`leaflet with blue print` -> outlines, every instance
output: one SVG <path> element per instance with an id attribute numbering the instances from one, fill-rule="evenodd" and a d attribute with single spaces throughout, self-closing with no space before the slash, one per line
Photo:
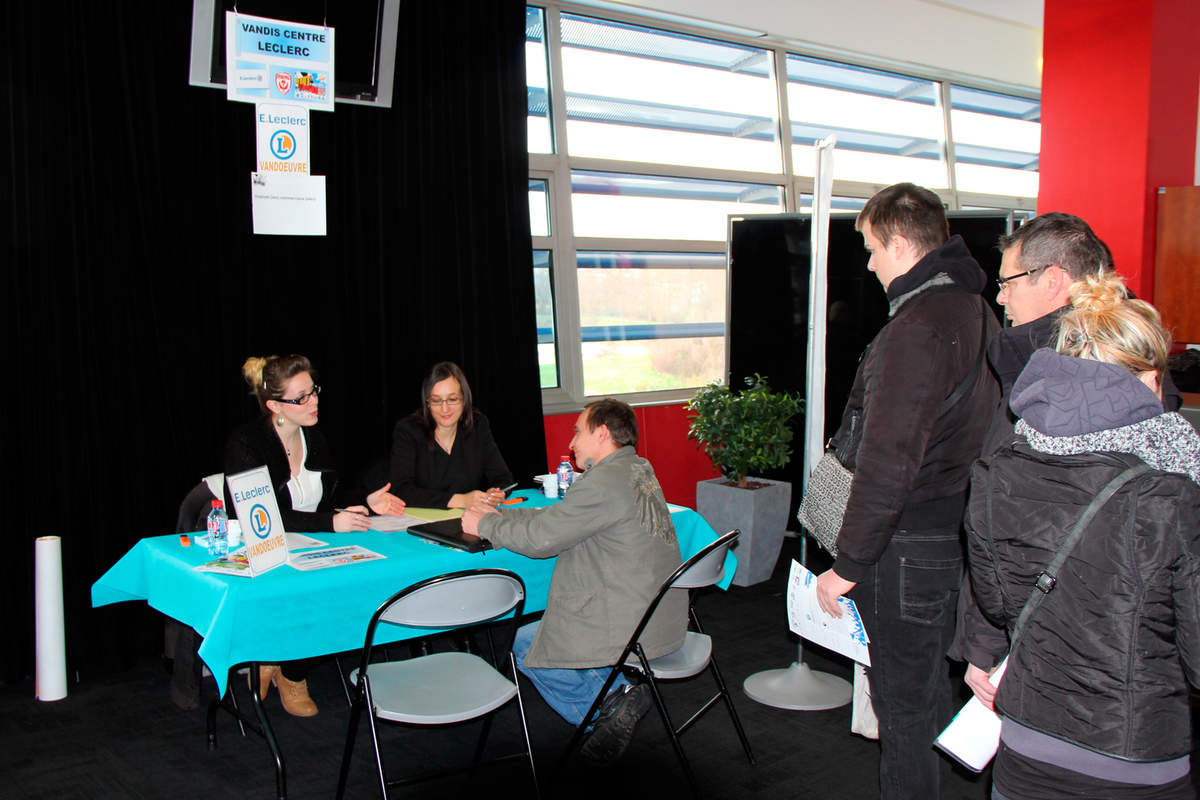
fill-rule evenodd
<path id="1" fill-rule="evenodd" d="M 793 561 L 789 577 L 787 593 L 787 605 L 790 630 L 803 638 L 848 657 L 865 666 L 870 666 L 869 639 L 856 605 L 849 598 L 843 597 L 837 599 L 843 615 L 839 618 L 825 613 L 817 602 L 817 577 L 797 561 Z"/>
<path id="2" fill-rule="evenodd" d="M 340 566 L 387 558 L 381 554 L 366 549 L 358 545 L 350 545 L 292 554 L 287 563 L 294 569 L 306 571 Z"/>

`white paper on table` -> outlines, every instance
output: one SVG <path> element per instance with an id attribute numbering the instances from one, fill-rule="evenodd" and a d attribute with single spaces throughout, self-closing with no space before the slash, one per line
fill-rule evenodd
<path id="1" fill-rule="evenodd" d="M 285 535 L 288 552 L 300 549 L 325 546 L 329 543 L 308 536 L 304 534 L 295 532 L 287 532 Z"/>
<path id="2" fill-rule="evenodd" d="M 998 749 L 1001 729 L 1001 718 L 992 710 L 983 705 L 979 698 L 972 696 L 935 741 L 935 745 L 964 765 L 975 772 L 981 772 L 995 755 Z M 989 682 L 994 686 L 998 686 L 1007 666 L 1007 656 L 989 677 Z"/>
<path id="3" fill-rule="evenodd" d="M 869 639 L 854 601 L 840 596 L 838 603 L 843 613 L 839 619 L 824 612 L 817 603 L 816 576 L 798 562 L 793 560 L 787 588 L 787 605 L 790 630 L 808 640 L 846 656 L 865 666 L 870 666 Z"/>
<path id="4" fill-rule="evenodd" d="M 385 559 L 387 557 L 356 545 L 352 545 L 311 551 L 291 555 L 287 563 L 295 569 L 305 571 L 340 566 L 374 560 Z"/>
<path id="5" fill-rule="evenodd" d="M 378 515 L 370 517 L 370 522 L 369 529 L 373 531 L 384 532 L 397 532 L 406 531 L 409 526 L 418 524 L 422 524 L 424 520 L 405 514 L 400 515 Z"/>

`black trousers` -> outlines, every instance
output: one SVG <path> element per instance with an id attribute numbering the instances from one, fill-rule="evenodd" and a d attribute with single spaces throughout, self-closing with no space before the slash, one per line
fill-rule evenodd
<path id="1" fill-rule="evenodd" d="M 949 762 L 933 748 L 933 741 L 952 717 L 952 690 L 946 653 L 953 639 L 963 556 L 959 523 L 952 526 L 919 530 L 896 530 L 880 560 L 849 594 L 858 607 L 870 642 L 871 667 L 867 671 L 880 734 L 880 800 L 934 800 L 940 796 L 941 783 L 949 772 Z"/>

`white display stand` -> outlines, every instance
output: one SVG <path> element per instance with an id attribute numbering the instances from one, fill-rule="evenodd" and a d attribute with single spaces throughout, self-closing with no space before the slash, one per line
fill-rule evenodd
<path id="1" fill-rule="evenodd" d="M 808 329 L 807 378 L 805 416 L 805 480 L 823 453 L 825 408 L 824 399 L 826 331 L 828 235 L 832 188 L 832 158 L 836 137 L 830 136 L 817 143 L 813 212 Z M 803 663 L 803 648 L 800 644 L 796 661 L 786 668 L 766 670 L 750 675 L 742 684 L 746 695 L 759 703 L 786 710 L 827 710 L 848 704 L 852 697 L 852 685 L 842 678 L 813 670 Z M 801 543 L 801 563 L 806 565 L 807 540 Z"/>

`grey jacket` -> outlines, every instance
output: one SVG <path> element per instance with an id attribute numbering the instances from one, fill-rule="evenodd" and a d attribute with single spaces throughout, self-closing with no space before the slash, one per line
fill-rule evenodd
<path id="1" fill-rule="evenodd" d="M 536 559 L 557 556 L 546 610 L 525 661 L 529 667 L 583 668 L 613 665 L 661 584 L 682 563 L 678 542 L 660 486 L 649 462 L 638 456 L 632 446 L 624 446 L 591 467 L 574 482 L 563 501 L 545 509 L 506 510 L 500 515 L 486 515 L 479 523 L 480 535 L 494 544 Z M 640 641 L 650 659 L 666 654 L 682 647 L 687 625 L 687 592 L 673 589 L 664 599 Z"/>

